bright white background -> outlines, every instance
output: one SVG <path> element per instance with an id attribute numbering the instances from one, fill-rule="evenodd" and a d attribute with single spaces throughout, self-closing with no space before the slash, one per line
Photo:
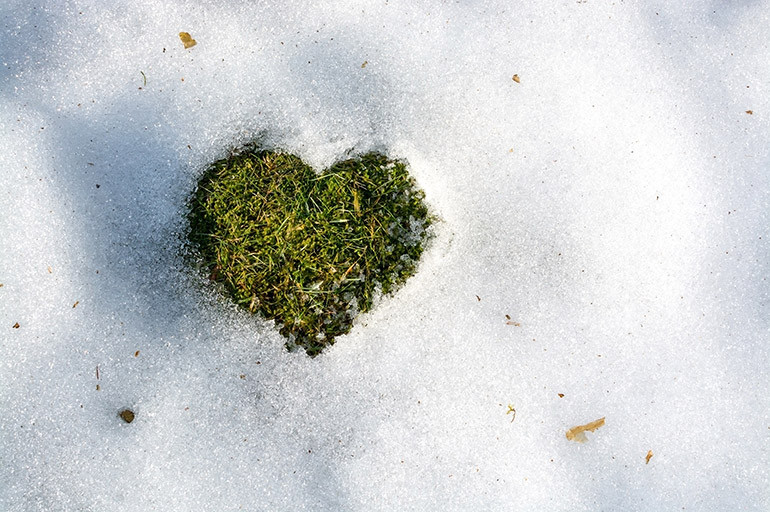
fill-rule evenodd
<path id="1" fill-rule="evenodd" d="M 768 510 L 770 506 L 770 281 L 770 90 L 770 5 L 767 1 L 635 2 L 609 1 L 365 2 L 3 1 L 0 13 L 0 509 L 6 511 L 145 510 Z M 286 351 L 273 325 L 234 309 L 184 263 L 185 203 L 205 165 L 257 135 L 322 169 L 350 151 L 380 150 L 407 160 L 441 223 L 417 275 L 317 359 Z M 566 429 L 604 416 L 607 423 L 581 444 L 566 440 Z M 186 51 L 177 36 L 187 30 L 199 44 Z M 116 416 L 126 406 L 138 414 L 130 426 Z"/>

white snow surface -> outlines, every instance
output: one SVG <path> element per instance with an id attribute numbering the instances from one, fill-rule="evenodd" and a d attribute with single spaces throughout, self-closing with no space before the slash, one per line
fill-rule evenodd
<path id="1" fill-rule="evenodd" d="M 3 0 L 0 17 L 0 511 L 519 510 L 770 510 L 770 3 L 766 1 L 434 1 L 51 1 Z M 302 157 L 320 171 L 349 152 L 379 151 L 407 160 L 440 223 L 416 275 L 317 358 L 286 351 L 274 325 L 231 306 L 185 259 L 186 203 L 206 165 L 254 138 Z M 605 416 L 606 423 L 581 444 L 566 440 L 566 430 Z M 188 31 L 198 44 L 185 50 L 177 34 Z M 123 407 L 136 411 L 131 425 L 117 417 Z"/>

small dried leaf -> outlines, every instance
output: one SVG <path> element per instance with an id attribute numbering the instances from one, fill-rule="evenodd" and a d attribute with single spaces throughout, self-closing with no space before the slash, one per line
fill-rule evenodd
<path id="1" fill-rule="evenodd" d="M 653 454 L 652 450 L 649 450 L 645 458 L 646 462 L 646 464 L 649 464 L 650 459 L 652 458 Z"/>
<path id="2" fill-rule="evenodd" d="M 79 301 L 77 301 L 73 304 L 72 308 L 76 308 L 79 303 Z"/>
<path id="3" fill-rule="evenodd" d="M 20 328 L 20 325 L 17 321 L 13 326 L 13 328 L 17 329 Z"/>
<path id="4" fill-rule="evenodd" d="M 49 266 L 47 268 L 48 273 L 52 273 L 52 268 L 53 267 Z"/>
<path id="5" fill-rule="evenodd" d="M 519 327 L 522 325 L 518 322 L 517 322 L 509 320 L 510 321 L 506 321 L 506 325 L 510 325 L 518 327 Z"/>
<path id="6" fill-rule="evenodd" d="M 364 61 L 361 66 L 361 68 L 365 68 L 367 66 L 368 62 L 369 61 Z"/>
<path id="7" fill-rule="evenodd" d="M 566 432 L 566 436 L 568 440 L 583 443 L 587 441 L 585 434 L 586 431 L 594 431 L 605 424 L 605 417 L 586 424 L 573 427 Z"/>
<path id="8" fill-rule="evenodd" d="M 519 74 L 514 74 L 512 78 L 514 82 L 519 83 L 520 83 L 520 79 L 518 75 Z"/>
<path id="9" fill-rule="evenodd" d="M 745 113 L 751 115 L 753 115 L 753 110 L 746 110 Z"/>
<path id="10" fill-rule="evenodd" d="M 184 49 L 189 49 L 197 44 L 196 40 L 193 39 L 189 33 L 185 32 L 180 32 L 179 35 L 181 41 L 184 45 Z"/>
<path id="11" fill-rule="evenodd" d="M 137 350 L 134 355 L 134 357 L 138 357 L 140 353 L 140 352 L 141 351 Z"/>
<path id="12" fill-rule="evenodd" d="M 558 395 L 561 399 L 562 398 L 565 396 L 563 393 L 558 393 Z"/>

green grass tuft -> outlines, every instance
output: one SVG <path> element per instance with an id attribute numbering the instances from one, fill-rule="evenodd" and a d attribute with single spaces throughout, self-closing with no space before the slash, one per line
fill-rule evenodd
<path id="1" fill-rule="evenodd" d="M 215 163 L 205 172 L 192 199 L 189 217 L 191 227 L 190 240 L 201 254 L 213 280 L 220 281 L 238 304 L 277 322 L 290 348 L 295 345 L 303 346 L 309 355 L 316 355 L 337 336 L 349 332 L 356 313 L 369 311 L 379 288 L 384 295 L 392 292 L 412 274 L 422 253 L 431 219 L 422 192 L 416 186 L 403 162 L 389 160 L 383 155 L 372 153 L 338 163 L 319 176 L 296 156 L 277 152 L 251 149 L 243 153 Z"/>

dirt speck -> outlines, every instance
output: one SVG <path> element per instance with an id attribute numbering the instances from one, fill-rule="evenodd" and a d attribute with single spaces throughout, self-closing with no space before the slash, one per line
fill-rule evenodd
<path id="1" fill-rule="evenodd" d="M 135 417 L 135 413 L 129 409 L 125 409 L 119 412 L 119 417 L 124 421 L 127 423 L 132 423 Z"/>

